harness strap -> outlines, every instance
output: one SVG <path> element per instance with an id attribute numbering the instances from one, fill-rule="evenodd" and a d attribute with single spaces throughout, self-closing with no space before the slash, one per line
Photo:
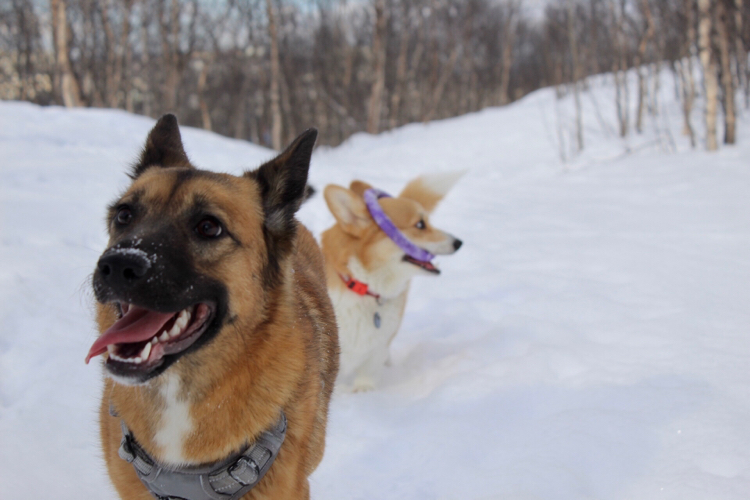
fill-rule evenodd
<path id="1" fill-rule="evenodd" d="M 287 427 L 287 421 L 283 411 L 278 421 L 272 428 L 262 433 L 252 445 L 242 452 L 218 463 L 204 467 L 186 467 L 171 469 L 158 464 L 137 442 L 125 424 L 121 422 L 123 436 L 118 453 L 121 458 L 132 464 L 139 478 L 150 492 L 159 500 L 237 500 L 258 484 L 270 468 L 276 458 L 285 438 Z"/>

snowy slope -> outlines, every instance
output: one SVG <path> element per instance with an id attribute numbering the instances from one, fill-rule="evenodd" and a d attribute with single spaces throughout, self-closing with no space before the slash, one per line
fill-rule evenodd
<path id="1" fill-rule="evenodd" d="M 541 90 L 510 106 L 425 125 L 412 125 L 375 137 L 359 134 L 335 149 L 320 148 L 314 155 L 310 181 L 317 187 L 361 178 L 395 194 L 408 179 L 424 172 L 469 169 L 432 218 L 433 223 L 465 240 L 461 252 L 440 259 L 441 277 L 415 279 L 401 332 L 393 344 L 393 366 L 387 369 L 378 391 L 336 397 L 332 406 L 325 459 L 311 479 L 314 499 L 745 499 L 750 497 L 750 195 L 750 134 L 741 120 L 739 146 L 711 154 L 690 151 L 681 135 L 678 105 L 664 82 L 659 122 L 649 121 L 646 133 L 626 145 L 615 137 L 610 88 L 604 79 L 592 82 L 592 96 L 584 98 L 587 150 L 566 164 L 560 163 L 559 130 L 567 141 L 572 116 L 567 101 L 556 104 L 552 90 Z M 98 447 L 96 416 L 101 369 L 82 363 L 95 334 L 87 278 L 105 244 L 103 208 L 128 183 L 123 170 L 136 155 L 153 121 L 116 111 L 49 108 L 0 102 L 0 283 L 0 498 L 113 498 Z M 237 173 L 272 156 L 270 150 L 186 128 L 182 134 L 189 156 L 200 166 Z M 333 222 L 320 195 L 303 207 L 300 217 L 317 235 Z"/>

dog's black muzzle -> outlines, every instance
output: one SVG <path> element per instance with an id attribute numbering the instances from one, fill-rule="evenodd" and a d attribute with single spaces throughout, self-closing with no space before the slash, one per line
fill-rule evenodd
<path id="1" fill-rule="evenodd" d="M 174 238 L 161 238 L 157 235 L 150 238 L 132 238 L 116 243 L 103 253 L 97 263 L 92 282 L 96 299 L 101 303 L 131 304 L 154 311 L 165 313 L 177 312 L 200 303 L 208 304 L 212 311 L 210 322 L 198 340 L 184 351 L 164 356 L 163 362 L 154 369 L 136 375 L 140 383 L 159 374 L 180 357 L 198 349 L 214 338 L 221 328 L 227 315 L 228 305 L 228 294 L 226 286 L 219 281 L 196 270 L 186 244 Z M 134 377 L 131 370 L 118 375 Z"/>
<path id="2" fill-rule="evenodd" d="M 153 235 L 148 238 L 129 239 L 114 244 L 103 253 L 98 261 L 92 282 L 95 296 L 100 303 L 123 302 L 130 303 L 159 312 L 174 312 L 199 302 L 212 302 L 218 305 L 220 313 L 226 303 L 227 292 L 225 286 L 216 280 L 196 270 L 186 244 L 173 238 L 162 238 Z"/>
<path id="3" fill-rule="evenodd" d="M 97 264 L 97 270 L 102 282 L 110 287 L 118 289 L 124 289 L 130 287 L 138 280 L 145 278 L 151 268 L 151 263 L 146 253 L 141 250 L 131 248 L 126 249 L 119 249 L 109 250 L 102 255 Z"/>
<path id="4" fill-rule="evenodd" d="M 161 312 L 177 311 L 191 301 L 196 302 L 217 297 L 207 297 L 206 285 L 211 281 L 196 271 L 183 242 L 170 238 L 159 237 L 164 233 L 158 232 L 147 237 L 132 237 L 114 244 L 103 253 L 98 261 L 92 282 L 96 298 L 100 303 L 117 302 L 133 303 L 146 308 Z"/>

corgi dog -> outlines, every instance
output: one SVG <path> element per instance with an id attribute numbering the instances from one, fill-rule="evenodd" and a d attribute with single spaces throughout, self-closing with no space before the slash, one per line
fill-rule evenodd
<path id="1" fill-rule="evenodd" d="M 322 248 L 326 263 L 327 284 L 338 322 L 341 353 L 337 390 L 369 391 L 376 386 L 383 366 L 390 362 L 389 347 L 401 324 L 411 279 L 419 275 L 436 275 L 441 272 L 432 262 L 433 256 L 453 254 L 462 246 L 461 240 L 433 226 L 428 219 L 430 214 L 464 172 L 420 176 L 408 183 L 398 197 L 392 197 L 361 181 L 353 181 L 348 189 L 337 185 L 328 185 L 324 191 L 324 198 L 337 223 L 322 234 Z"/>
<path id="2" fill-rule="evenodd" d="M 309 477 L 323 457 L 328 407 L 339 361 L 335 315 L 326 291 L 323 257 L 314 238 L 294 217 L 305 196 L 309 162 L 317 134 L 315 128 L 305 132 L 277 157 L 239 177 L 198 169 L 187 159 L 175 116 L 164 115 L 149 134 L 143 152 L 130 174 L 133 183 L 107 208 L 108 246 L 98 261 L 92 280 L 100 332 L 85 361 L 101 355 L 105 380 L 100 409 L 100 433 L 107 471 L 122 500 L 157 498 L 198 500 L 309 499 Z"/>

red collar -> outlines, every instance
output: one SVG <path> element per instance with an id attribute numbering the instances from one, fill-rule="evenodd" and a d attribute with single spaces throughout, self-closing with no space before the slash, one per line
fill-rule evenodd
<path id="1" fill-rule="evenodd" d="M 369 287 L 367 284 L 357 280 L 354 278 L 348 278 L 343 275 L 339 275 L 344 282 L 347 288 L 351 290 L 361 296 L 368 295 L 373 297 L 379 301 L 380 299 L 380 295 L 369 291 Z"/>

